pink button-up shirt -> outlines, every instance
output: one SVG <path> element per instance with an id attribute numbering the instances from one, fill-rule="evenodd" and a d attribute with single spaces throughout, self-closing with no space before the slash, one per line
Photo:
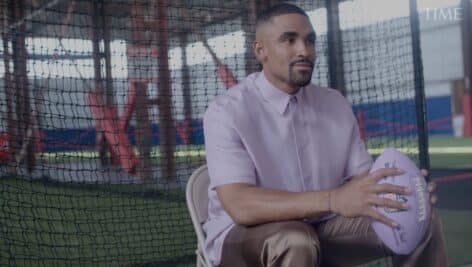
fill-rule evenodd
<path id="1" fill-rule="evenodd" d="M 300 89 L 295 96 L 286 93 L 269 82 L 262 72 L 252 74 L 224 94 L 215 98 L 206 111 L 203 119 L 207 162 L 210 177 L 209 200 L 209 217 L 203 226 L 207 236 L 205 248 L 214 264 L 219 265 L 224 240 L 226 235 L 235 224 L 223 207 L 216 193 L 215 188 L 222 185 L 234 183 L 246 183 L 263 187 L 298 192 L 323 190 L 339 186 L 345 177 L 350 177 L 369 169 L 372 161 L 359 135 L 358 125 L 349 103 L 341 94 L 334 90 L 320 87 L 310 84 Z"/>

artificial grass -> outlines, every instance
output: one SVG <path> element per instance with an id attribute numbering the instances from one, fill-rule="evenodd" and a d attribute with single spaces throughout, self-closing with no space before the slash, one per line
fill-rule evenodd
<path id="1" fill-rule="evenodd" d="M 136 195 L 135 187 L 129 195 L 124 188 L 122 191 L 109 190 L 105 187 L 90 190 L 90 184 L 86 187 L 71 186 L 12 178 L 1 178 L 0 183 L 0 256 L 0 265 L 33 266 L 96 265 L 141 265 L 173 262 L 177 259 L 191 260 L 196 242 L 190 219 L 183 197 L 175 197 L 175 191 L 171 195 L 164 193 Z"/>

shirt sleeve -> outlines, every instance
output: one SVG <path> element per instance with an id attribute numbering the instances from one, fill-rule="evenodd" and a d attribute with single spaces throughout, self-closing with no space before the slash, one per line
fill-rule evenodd
<path id="1" fill-rule="evenodd" d="M 255 166 L 243 144 L 241 139 L 234 126 L 230 117 L 226 113 L 224 109 L 224 105 L 215 101 L 207 110 L 203 119 L 205 146 L 207 163 L 210 179 L 210 188 L 213 189 L 224 184 L 241 183 L 256 184 Z"/>
<path id="2" fill-rule="evenodd" d="M 360 137 L 359 128 L 357 121 L 353 113 L 352 115 L 353 125 L 351 131 L 351 135 L 350 146 L 349 150 L 348 163 L 346 167 L 344 177 L 351 177 L 359 174 L 366 171 L 370 170 L 373 162 L 371 157 L 368 152 L 366 146 L 364 142 Z"/>

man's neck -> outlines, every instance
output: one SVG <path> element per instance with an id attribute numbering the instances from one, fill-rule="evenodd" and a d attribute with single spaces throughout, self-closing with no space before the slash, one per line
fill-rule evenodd
<path id="1" fill-rule="evenodd" d="M 264 75 L 268 81 L 270 83 L 276 88 L 290 95 L 294 95 L 302 88 L 300 87 L 296 87 L 284 82 L 280 81 L 274 77 L 273 77 L 263 70 L 262 71 Z"/>

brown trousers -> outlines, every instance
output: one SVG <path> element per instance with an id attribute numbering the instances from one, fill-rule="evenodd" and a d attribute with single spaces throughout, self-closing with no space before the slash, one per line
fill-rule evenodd
<path id="1" fill-rule="evenodd" d="M 288 267 L 319 266 L 354 266 L 380 258 L 392 256 L 392 262 L 394 266 L 446 267 L 448 264 L 441 223 L 435 211 L 433 210 L 430 226 L 422 242 L 411 255 L 404 256 L 394 255 L 388 248 L 384 246 L 370 226 L 370 220 L 365 218 L 346 218 L 338 216 L 326 221 L 313 225 L 300 221 L 287 221 L 270 223 L 248 227 L 236 225 L 229 233 L 224 242 L 221 263 L 221 267 L 255 267 L 262 266 L 267 267 L 284 266 Z"/>

